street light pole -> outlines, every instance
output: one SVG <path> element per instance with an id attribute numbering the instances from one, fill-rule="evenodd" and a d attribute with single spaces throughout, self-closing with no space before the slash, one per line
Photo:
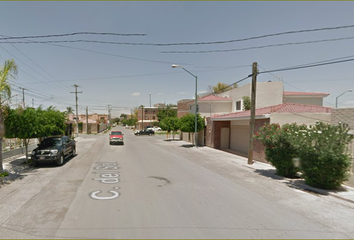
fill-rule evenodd
<path id="1" fill-rule="evenodd" d="M 198 107 L 197 103 L 198 105 L 197 96 L 197 76 L 193 74 L 187 70 L 183 67 L 179 65 L 174 64 L 173 63 L 172 68 L 181 68 L 185 71 L 191 75 L 195 78 L 195 147 L 197 147 L 197 126 L 198 114 L 197 116 L 198 112 Z"/>
<path id="2" fill-rule="evenodd" d="M 151 93 L 149 93 L 150 101 L 150 128 L 152 123 L 151 110 Z"/>
<path id="3" fill-rule="evenodd" d="M 344 92 L 338 96 L 336 98 L 336 102 L 335 107 L 338 108 L 338 98 L 347 92 L 352 92 L 353 90 L 354 89 L 350 89 Z"/>

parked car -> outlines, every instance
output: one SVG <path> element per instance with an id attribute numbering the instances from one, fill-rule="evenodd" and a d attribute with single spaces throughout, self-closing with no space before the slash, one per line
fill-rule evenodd
<path id="1" fill-rule="evenodd" d="M 152 130 L 155 131 L 161 131 L 163 130 L 159 127 L 153 127 Z"/>
<path id="2" fill-rule="evenodd" d="M 56 162 L 57 166 L 63 165 L 65 159 L 69 156 L 76 156 L 76 144 L 75 140 L 71 140 L 68 136 L 63 136 L 61 137 L 50 137 L 46 138 L 39 144 L 37 148 L 32 151 L 31 157 L 33 165 L 36 166 L 40 163 L 45 162 L 51 162 L 49 161 Z"/>
<path id="3" fill-rule="evenodd" d="M 111 131 L 109 139 L 109 143 L 110 145 L 114 143 L 116 143 L 124 145 L 124 140 L 123 136 L 124 134 L 120 131 Z"/>
<path id="4" fill-rule="evenodd" d="M 137 131 L 134 133 L 136 136 L 143 135 L 147 135 L 151 136 L 155 134 L 156 133 L 152 130 L 139 130 L 141 131 Z"/>

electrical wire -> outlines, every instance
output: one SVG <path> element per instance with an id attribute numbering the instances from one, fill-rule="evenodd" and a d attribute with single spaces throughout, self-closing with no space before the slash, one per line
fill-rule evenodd
<path id="1" fill-rule="evenodd" d="M 170 53 L 177 54 L 175 53 L 181 54 L 181 53 L 185 54 L 186 53 L 190 54 L 201 53 L 213 53 L 230 52 L 241 51 L 259 49 L 277 47 L 293 45 L 299 45 L 315 43 L 340 41 L 354 39 L 354 35 L 350 37 L 326 39 L 309 41 L 295 42 L 282 43 L 259 46 L 255 46 L 242 48 L 217 50 L 213 50 L 195 51 L 160 51 L 160 53 Z"/>
<path id="2" fill-rule="evenodd" d="M 221 44 L 246 41 L 264 38 L 284 35 L 300 33 L 314 32 L 323 31 L 337 30 L 342 29 L 353 28 L 354 25 L 343 25 L 341 26 L 329 27 L 309 29 L 297 30 L 274 33 L 257 36 L 238 39 L 227 40 L 223 41 L 219 41 L 197 42 L 191 42 L 169 43 L 117 43 L 120 44 L 140 45 L 157 46 L 167 46 L 190 45 L 202 45 L 217 44 Z M 0 39 L 0 40 L 19 39 L 38 38 L 57 37 L 77 35 L 84 34 L 107 35 L 116 35 L 121 36 L 121 34 L 114 33 L 106 33 L 84 32 L 76 32 L 78 33 L 61 34 L 51 35 L 33 36 L 13 37 L 7 36 Z M 147 34 L 136 34 L 130 35 L 126 34 L 122 34 L 124 36 L 144 36 Z"/>
<path id="3" fill-rule="evenodd" d="M 32 60 L 29 56 L 24 53 L 18 48 L 15 45 L 11 44 L 12 46 L 13 47 L 29 60 L 34 64 L 40 69 L 56 81 L 57 81 L 57 79 L 47 71 L 44 69 L 38 64 Z M 69 87 L 65 85 L 62 83 L 61 82 L 62 86 L 63 86 L 67 88 L 69 88 Z M 56 85 L 57 85 L 57 83 L 48 79 L 51 82 Z"/>
<path id="4" fill-rule="evenodd" d="M 133 33 L 129 34 L 125 33 L 119 33 L 101 32 L 75 32 L 71 33 L 57 34 L 45 35 L 41 35 L 23 36 L 12 37 L 7 36 L 7 37 L 0 38 L 0 40 L 17 39 L 26 39 L 41 38 L 60 37 L 72 36 L 79 35 L 100 35 L 119 36 L 146 36 L 146 34 L 141 34 Z"/>
<path id="5" fill-rule="evenodd" d="M 15 55 L 10 52 L 6 49 L 4 47 L 0 46 L 0 48 L 1 48 L 12 56 L 26 66 L 36 73 L 42 77 L 46 80 L 48 79 L 36 70 L 34 69 L 23 61 L 15 56 Z M 54 86 L 59 87 L 66 91 L 66 89 L 65 89 L 60 86 L 58 86 L 54 84 Z M 50 81 L 48 82 L 41 82 L 44 83 L 50 83 Z M 34 78 L 36 78 L 31 75 L 30 76 Z M 54 83 L 52 82 L 51 82 L 52 84 Z M 22 69 L 21 70 L 22 72 Z"/>
<path id="6" fill-rule="evenodd" d="M 354 61 L 354 58 L 349 59 L 343 60 L 328 62 L 315 64 L 311 64 L 299 66 L 287 67 L 289 68 L 276 69 L 268 71 L 259 72 L 258 74 L 268 73 L 275 72 L 284 71 L 295 70 L 299 69 L 315 67 L 320 66 L 329 65 L 334 64 L 347 62 Z"/>

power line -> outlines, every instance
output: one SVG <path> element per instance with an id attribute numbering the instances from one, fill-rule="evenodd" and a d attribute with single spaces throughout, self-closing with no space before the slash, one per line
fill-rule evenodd
<path id="1" fill-rule="evenodd" d="M 310 32 L 325 31 L 342 29 L 349 28 L 353 28 L 354 26 L 354 25 L 345 25 L 343 26 L 329 27 L 300 30 L 289 31 L 276 33 L 267 34 L 253 37 L 244 38 L 231 40 L 221 41 L 201 42 L 179 43 L 159 44 L 157 45 L 162 46 L 181 45 L 198 45 L 217 44 L 221 44 L 237 42 L 246 41 L 251 40 L 264 38 L 277 36 L 290 34 L 301 33 Z"/>
<path id="2" fill-rule="evenodd" d="M 16 59 L 22 63 L 36 73 L 42 77 L 46 80 L 47 80 L 45 76 L 44 76 L 36 70 L 34 69 L 30 66 L 24 62 L 20 59 L 18 58 L 13 54 L 4 48 L 5 47 L 0 46 L 0 48 L 2 48 L 4 50 Z M 36 78 L 31 75 L 30 76 L 34 78 Z M 62 88 L 62 89 L 66 91 L 66 89 Z M 61 87 L 56 85 L 55 85 L 57 87 Z M 43 83 L 45 83 L 44 81 Z"/>
<path id="3" fill-rule="evenodd" d="M 0 39 L 0 40 L 17 39 L 26 39 L 41 38 L 60 37 L 70 36 L 81 35 L 100 35 L 119 36 L 146 36 L 146 34 L 141 34 L 133 33 L 129 34 L 125 33 L 119 33 L 101 32 L 74 32 L 72 33 L 57 34 L 45 35 L 41 35 L 23 36 L 10 37 L 8 36 L 1 38 Z"/>
<path id="4" fill-rule="evenodd" d="M 58 44 L 44 43 L 45 44 L 53 46 L 71 49 L 74 49 L 88 52 L 95 53 L 103 55 L 111 56 L 116 57 L 128 59 L 142 61 L 147 62 L 151 62 L 167 64 L 174 64 L 177 62 L 168 62 L 155 60 L 138 58 L 126 56 L 115 54 L 97 51 L 83 48 L 68 46 Z M 190 65 L 192 64 L 186 63 L 178 63 L 181 64 L 186 65 Z M 28 42 L 33 42 L 35 41 L 29 40 L 25 40 Z M 11 36 L 1 35 L 0 33 L 0 36 L 9 37 Z M 1 41 L 0 43 L 2 43 Z"/>
<path id="5" fill-rule="evenodd" d="M 243 48 L 216 50 L 193 51 L 162 51 L 159 53 L 187 53 L 191 54 L 198 53 L 211 53 L 230 52 L 241 51 L 259 49 L 265 48 L 278 47 L 292 45 L 299 45 L 315 43 L 328 42 L 340 41 L 345 40 L 349 40 L 354 39 L 353 35 L 352 37 L 335 38 L 329 39 L 315 40 L 309 41 L 295 42 L 283 43 L 266 45 L 260 46 L 256 46 Z"/>
<path id="6" fill-rule="evenodd" d="M 315 67 L 320 66 L 329 65 L 334 64 L 347 62 L 354 61 L 354 58 L 350 59 L 336 61 L 328 62 L 316 64 L 312 64 L 300 66 L 288 67 L 289 68 L 278 69 L 267 71 L 259 72 L 258 74 L 268 73 L 275 72 L 284 71 L 295 70 L 299 69 Z"/>
<path id="7" fill-rule="evenodd" d="M 126 78 L 135 77 L 154 76 L 162 75 L 175 74 L 181 74 L 181 72 L 177 72 L 173 72 L 152 73 L 141 74 L 131 75 L 124 75 L 120 76 L 104 77 L 87 78 L 81 79 L 71 79 L 61 80 L 57 80 L 58 82 L 71 81 L 81 81 L 98 80 L 111 79 Z M 196 71 L 197 72 L 206 72 L 221 71 L 231 69 L 241 68 L 245 67 L 249 67 L 249 65 L 242 65 L 240 66 L 228 67 L 221 69 L 212 69 L 208 70 Z M 28 82 L 31 84 L 42 83 L 40 82 Z"/>
<path id="8" fill-rule="evenodd" d="M 218 94 L 223 92 L 227 89 L 234 86 L 234 85 L 239 83 L 251 77 L 252 75 L 251 73 L 250 75 L 239 80 L 227 86 L 223 87 L 224 88 L 217 90 L 219 91 L 213 91 L 212 94 Z"/>
<path id="9" fill-rule="evenodd" d="M 44 69 L 38 64 L 35 62 L 29 57 L 14 45 L 12 44 L 11 43 L 12 47 L 13 47 L 23 55 L 34 64 L 44 72 L 54 79 L 54 80 L 58 80 L 56 78 Z M 54 83 L 55 84 L 57 83 L 53 81 L 51 81 L 49 79 L 49 81 Z M 64 87 L 69 88 L 66 86 L 62 83 L 61 83 Z"/>

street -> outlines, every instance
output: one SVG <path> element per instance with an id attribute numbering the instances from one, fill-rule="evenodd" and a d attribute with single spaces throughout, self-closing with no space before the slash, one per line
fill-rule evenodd
<path id="1" fill-rule="evenodd" d="M 0 188 L 0 238 L 183 238 L 354 238 L 354 204 L 330 197 L 313 194 L 292 188 L 246 167 L 238 165 L 233 162 L 235 155 L 206 147 L 192 148 L 184 141 L 165 141 L 166 136 L 134 136 L 131 130 L 115 127 L 124 133 L 125 145 L 109 145 L 108 134 L 88 135 L 80 136 L 77 143 L 77 155 L 58 168 L 55 164 L 45 164 L 28 172 L 24 173 L 22 178 Z"/>

